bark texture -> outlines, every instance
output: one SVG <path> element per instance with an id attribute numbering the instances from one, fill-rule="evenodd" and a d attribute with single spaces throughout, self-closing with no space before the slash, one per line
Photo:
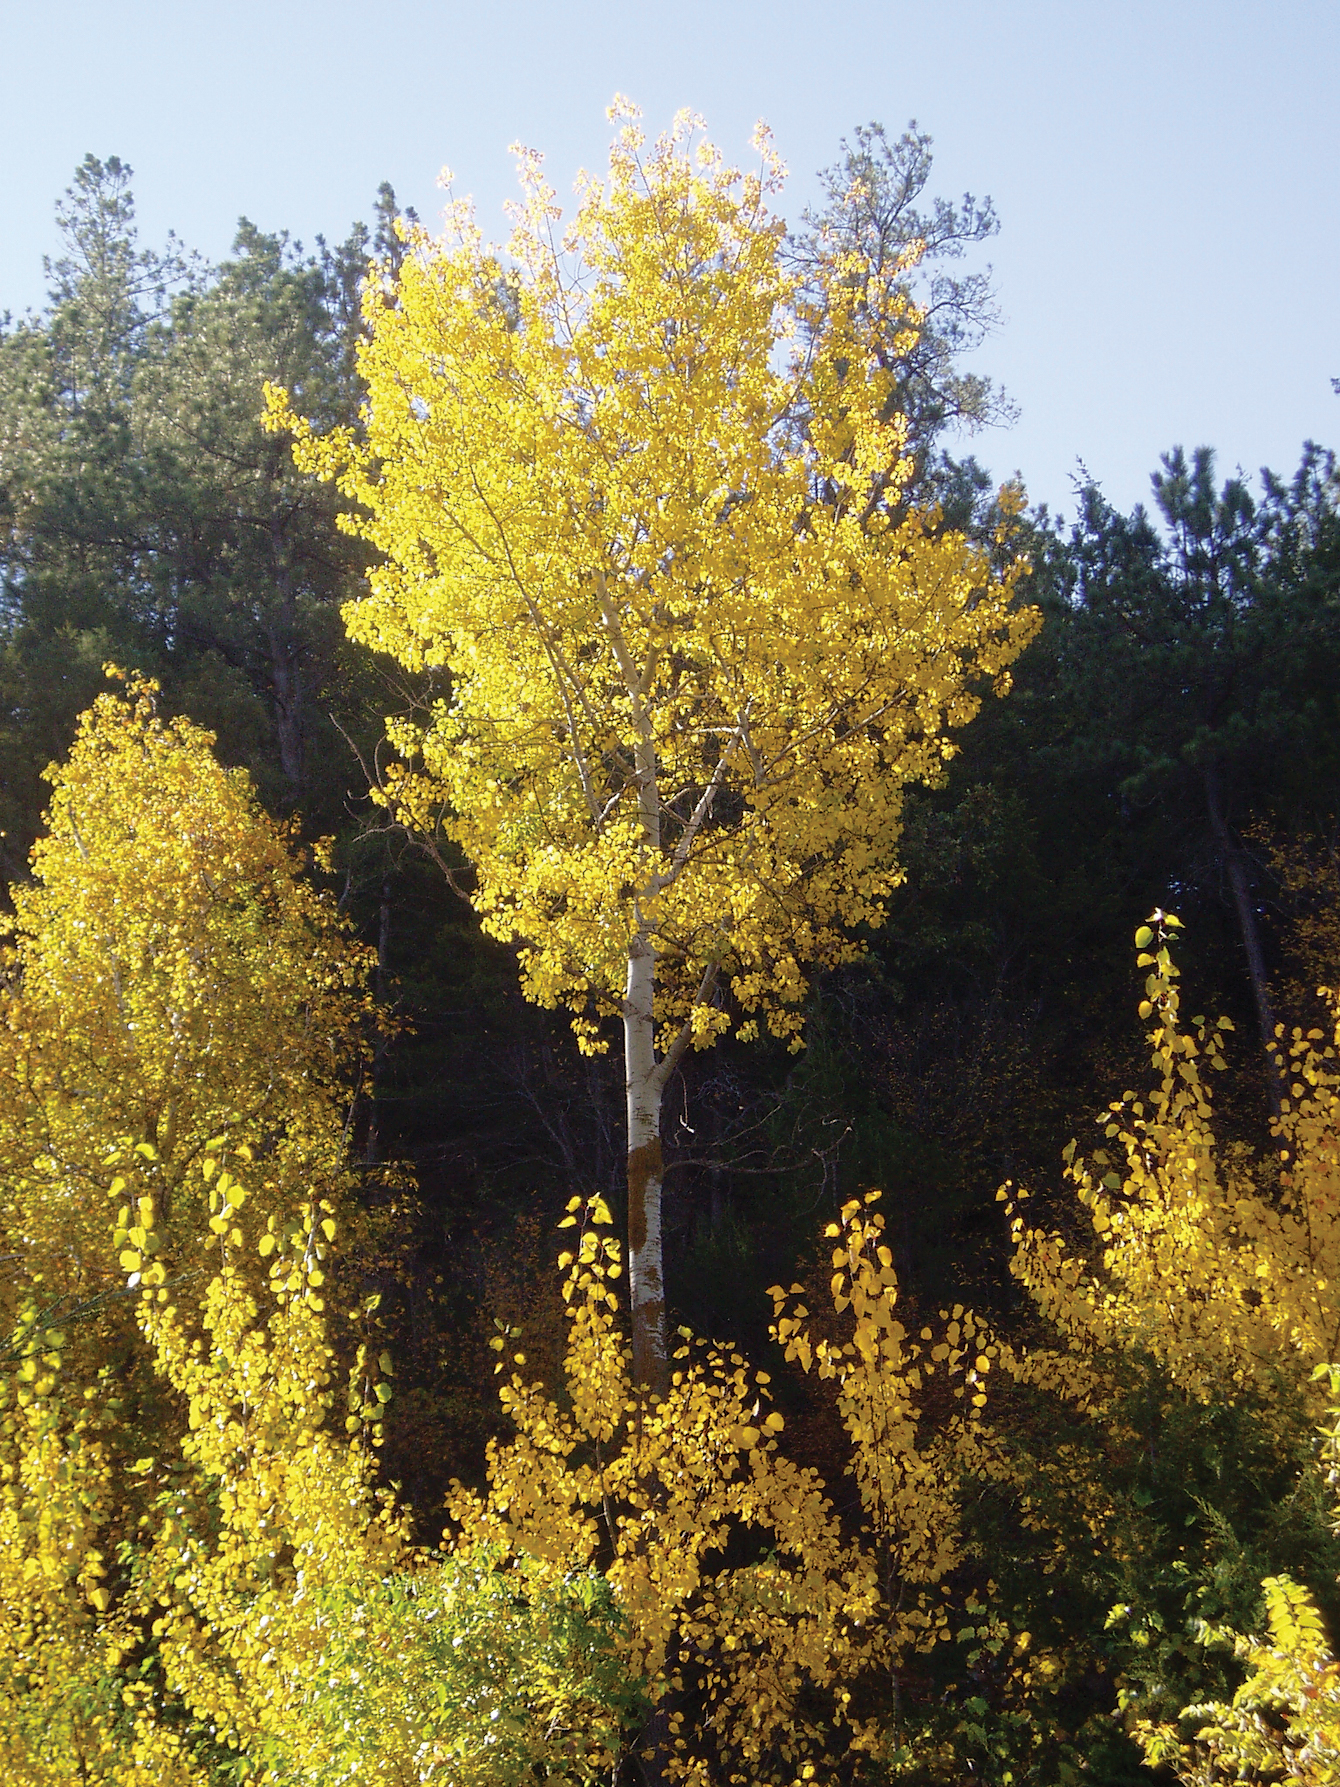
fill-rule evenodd
<path id="1" fill-rule="evenodd" d="M 663 1077 L 654 1055 L 654 997 L 655 953 L 650 938 L 636 937 L 630 949 L 624 1015 L 628 1139 L 628 1236 L 634 1382 L 641 1388 L 663 1395 L 667 1386 L 661 1214 L 663 1168 L 660 1123 Z"/>

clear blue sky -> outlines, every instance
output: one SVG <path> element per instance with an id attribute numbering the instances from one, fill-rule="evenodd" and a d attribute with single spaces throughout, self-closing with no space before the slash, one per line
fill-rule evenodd
<path id="1" fill-rule="evenodd" d="M 936 139 L 935 190 L 992 195 L 1004 226 L 991 251 L 1006 323 L 978 358 L 1023 408 L 1018 426 L 979 438 L 974 450 L 1000 476 L 1019 468 L 1033 496 L 1066 509 L 1077 456 L 1123 508 L 1144 497 L 1160 449 L 1213 443 L 1224 467 L 1292 469 L 1306 436 L 1340 446 L 1340 405 L 1329 380 L 1340 373 L 1340 0 L 1069 0 L 828 1 L 719 0 L 695 7 L 616 0 L 576 3 L 349 0 L 0 0 L 0 311 L 41 303 L 41 257 L 55 248 L 51 206 L 86 150 L 132 163 L 144 238 L 157 242 L 170 226 L 212 258 L 225 254 L 238 214 L 305 239 L 341 236 L 385 177 L 429 222 L 442 202 L 433 182 L 445 163 L 498 234 L 513 178 L 506 146 L 517 137 L 547 152 L 549 177 L 565 197 L 579 165 L 601 166 L 609 131 L 603 110 L 617 90 L 637 100 L 654 131 L 682 105 L 699 110 L 729 153 L 742 158 L 755 118 L 765 117 L 792 172 L 788 214 L 815 197 L 814 175 L 856 123 L 878 118 L 896 135 L 912 116 Z"/>

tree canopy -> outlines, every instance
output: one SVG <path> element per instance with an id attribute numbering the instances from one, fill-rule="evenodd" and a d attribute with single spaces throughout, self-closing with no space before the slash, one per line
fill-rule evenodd
<path id="1" fill-rule="evenodd" d="M 473 900 L 489 933 L 521 944 L 523 989 L 541 1005 L 570 1004 L 581 1046 L 600 1049 L 599 1017 L 623 1017 L 628 1097 L 633 1290 L 639 1372 L 661 1373 L 660 1094 L 682 1051 L 732 1029 L 799 1039 L 807 968 L 849 960 L 899 877 L 896 850 L 903 787 L 935 778 L 987 686 L 1002 689 L 1034 622 L 1012 599 L 1021 562 L 998 574 L 981 548 L 913 513 L 894 521 L 881 502 L 906 481 L 905 429 L 887 413 L 893 381 L 862 318 L 907 302 L 885 290 L 903 272 L 833 245 L 814 306 L 781 261 L 782 224 L 766 208 L 780 173 L 765 142 L 760 173 L 741 178 L 684 117 L 648 154 L 632 114 L 624 116 L 605 184 L 590 183 L 563 237 L 535 160 L 522 160 L 524 201 L 505 259 L 486 247 L 463 207 L 441 245 L 416 231 L 389 305 L 370 291 L 364 428 L 319 435 L 275 393 L 272 425 L 294 427 L 299 464 L 337 480 L 359 507 L 348 519 L 380 552 L 367 597 L 349 610 L 352 635 L 417 667 L 443 664 L 451 686 L 426 729 L 392 731 L 401 753 L 423 767 L 389 771 L 387 799 L 420 831 L 459 843 L 478 876 Z"/>

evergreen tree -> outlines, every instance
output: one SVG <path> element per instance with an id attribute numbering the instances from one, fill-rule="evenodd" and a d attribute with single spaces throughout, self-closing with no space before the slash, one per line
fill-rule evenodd
<path id="1" fill-rule="evenodd" d="M 154 672 L 168 701 L 213 727 L 227 759 L 248 766 L 273 810 L 301 810 L 318 829 L 339 827 L 353 760 L 341 735 L 384 704 L 369 662 L 349 652 L 337 614 L 356 589 L 367 555 L 336 528 L 333 502 L 292 473 L 286 453 L 259 428 L 264 380 L 290 380 L 330 425 L 355 421 L 360 397 L 352 351 L 371 235 L 361 224 L 341 246 L 312 253 L 241 221 L 231 260 L 211 270 L 170 243 L 162 255 L 139 246 L 127 166 L 88 157 L 57 211 L 66 251 L 49 266 L 50 306 L 0 337 L 0 671 L 5 729 L 1 818 L 9 874 L 19 875 L 40 807 L 39 772 L 63 750 L 109 656 Z M 379 239 L 387 239 L 396 201 L 387 186 L 379 196 Z"/>

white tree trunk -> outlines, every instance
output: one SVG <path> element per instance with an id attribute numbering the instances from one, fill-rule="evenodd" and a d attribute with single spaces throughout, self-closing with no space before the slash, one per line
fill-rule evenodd
<path id="1" fill-rule="evenodd" d="M 630 944 L 624 1013 L 628 1148 L 628 1235 L 634 1383 L 660 1396 L 667 1386 L 661 1209 L 663 1167 L 659 1117 L 664 1077 L 655 1059 L 654 1036 L 655 951 L 652 939 L 641 933 Z"/>

